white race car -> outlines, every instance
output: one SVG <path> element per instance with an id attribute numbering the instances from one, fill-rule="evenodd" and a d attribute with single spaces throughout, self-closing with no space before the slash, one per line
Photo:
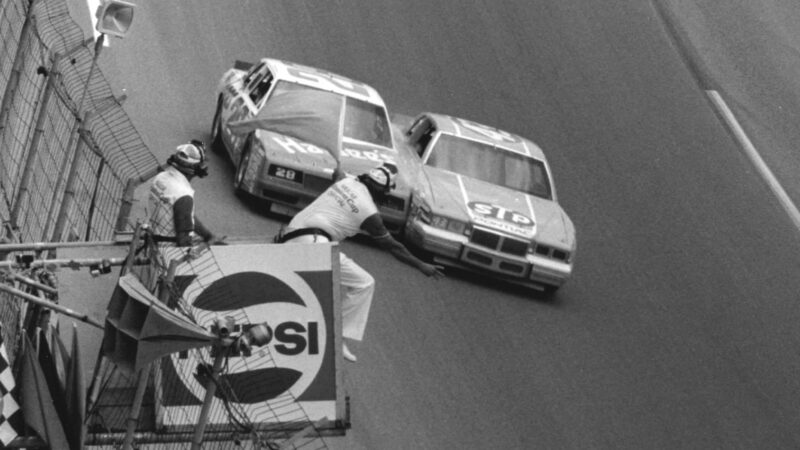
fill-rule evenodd
<path id="1" fill-rule="evenodd" d="M 216 109 L 211 130 L 213 148 L 226 151 L 236 167 L 235 189 L 266 200 L 272 212 L 291 216 L 311 202 L 330 185 L 337 156 L 341 161 L 341 169 L 352 174 L 360 174 L 384 162 L 392 162 L 401 167 L 414 157 L 409 154 L 402 155 L 395 149 L 391 124 L 384 101 L 375 89 L 363 83 L 323 70 L 280 60 L 265 58 L 254 64 L 237 62 L 236 66 L 225 73 L 218 88 Z M 406 219 L 410 191 L 405 174 L 401 171 L 395 190 L 378 206 L 389 231 L 398 232 Z"/>
<path id="2" fill-rule="evenodd" d="M 423 168 L 411 193 L 411 205 L 404 233 L 407 242 L 432 254 L 436 262 L 486 273 L 509 282 L 531 286 L 552 294 L 571 276 L 576 249 L 575 226 L 557 201 L 555 188 L 548 163 L 542 150 L 528 139 L 475 122 L 434 113 L 422 113 L 406 129 L 404 145 L 419 157 Z"/>

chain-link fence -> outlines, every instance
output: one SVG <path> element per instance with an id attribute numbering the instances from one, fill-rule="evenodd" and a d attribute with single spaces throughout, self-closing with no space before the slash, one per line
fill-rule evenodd
<path id="1" fill-rule="evenodd" d="M 158 162 L 132 125 L 121 105 L 123 99 L 115 98 L 109 84 L 97 66 L 93 41 L 86 39 L 81 29 L 70 16 L 65 0 L 3 0 L 0 4 L 0 150 L 0 215 L 3 242 L 37 242 L 94 241 L 113 239 L 115 232 L 127 227 L 126 202 L 132 195 L 131 188 L 158 171 Z M 18 337 L 19 303 L 6 297 L 0 304 L 0 320 L 5 324 L 4 333 L 12 361 Z"/>

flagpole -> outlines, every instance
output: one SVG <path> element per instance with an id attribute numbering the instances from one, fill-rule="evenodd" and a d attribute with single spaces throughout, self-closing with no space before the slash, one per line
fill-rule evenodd
<path id="1" fill-rule="evenodd" d="M 96 321 L 85 314 L 79 313 L 68 308 L 42 299 L 7 285 L 0 283 L 0 290 L 22 298 L 27 301 L 36 305 L 44 307 L 77 319 L 100 329 L 104 329 L 104 325 Z"/>
<path id="2" fill-rule="evenodd" d="M 221 372 L 223 363 L 227 353 L 228 347 L 223 344 L 215 344 L 217 352 L 214 362 L 213 368 L 206 383 L 206 391 L 203 405 L 196 426 L 191 448 L 191 450 L 201 450 L 205 428 L 208 420 L 208 416 L 210 412 L 211 403 L 215 395 L 217 384 L 217 378 Z"/>
<path id="3" fill-rule="evenodd" d="M 77 270 L 77 268 L 84 267 L 105 265 L 112 266 L 120 266 L 125 264 L 127 257 L 125 258 L 95 258 L 73 259 L 55 259 L 33 260 L 28 263 L 21 263 L 14 261 L 0 261 L 0 269 L 4 268 L 8 269 L 13 268 L 26 267 L 47 267 L 51 266 L 62 267 L 68 267 Z M 147 260 L 137 258 L 133 264 L 142 265 L 147 264 Z"/>
<path id="4" fill-rule="evenodd" d="M 136 429 L 147 384 L 150 377 L 150 372 L 158 363 L 158 359 L 154 363 L 148 364 L 146 368 L 140 370 L 137 379 L 137 387 L 134 398 L 126 425 L 126 433 L 122 448 L 124 450 L 132 449 L 133 440 Z M 162 281 L 159 294 L 159 300 L 166 305 L 170 295 L 169 285 L 174 281 L 175 273 L 177 269 L 178 261 L 171 259 L 167 275 Z M 156 385 L 154 387 L 155 391 L 160 391 L 160 386 Z M 155 404 L 154 408 L 158 409 L 159 405 Z"/>

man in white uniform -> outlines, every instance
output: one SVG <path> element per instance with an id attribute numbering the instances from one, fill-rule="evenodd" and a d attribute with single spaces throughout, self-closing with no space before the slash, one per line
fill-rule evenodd
<path id="1" fill-rule="evenodd" d="M 205 162 L 205 152 L 203 142 L 193 140 L 186 144 L 179 145 L 167 161 L 168 167 L 153 178 L 150 188 L 149 206 L 150 210 L 150 225 L 153 233 L 158 236 L 174 238 L 177 246 L 186 247 L 199 243 L 200 239 L 211 245 L 225 243 L 218 238 L 195 217 L 194 198 L 195 191 L 189 182 L 196 176 L 203 178 L 208 174 Z"/>
<path id="2" fill-rule="evenodd" d="M 337 170 L 336 182 L 305 208 L 294 216 L 283 234 L 277 238 L 277 242 L 296 243 L 337 242 L 357 234 L 362 231 L 373 237 L 380 247 L 388 251 L 399 260 L 419 270 L 427 276 L 438 279 L 444 276 L 440 266 L 425 263 L 410 253 L 404 245 L 393 238 L 386 228 L 380 215 L 375 201 L 386 195 L 394 188 L 397 169 L 393 164 L 386 163 L 358 177 L 343 175 Z M 340 251 L 341 285 L 343 289 L 342 310 L 343 337 L 357 341 L 362 341 L 374 292 L 375 281 L 371 275 Z M 348 361 L 355 362 L 356 358 L 344 342 L 343 355 Z"/>

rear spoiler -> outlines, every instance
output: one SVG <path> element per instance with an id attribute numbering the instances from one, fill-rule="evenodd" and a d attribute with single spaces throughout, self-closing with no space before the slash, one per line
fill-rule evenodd
<path id="1" fill-rule="evenodd" d="M 234 64 L 234 69 L 244 71 L 248 71 L 253 65 L 254 64 L 249 62 L 238 60 L 236 60 Z"/>

